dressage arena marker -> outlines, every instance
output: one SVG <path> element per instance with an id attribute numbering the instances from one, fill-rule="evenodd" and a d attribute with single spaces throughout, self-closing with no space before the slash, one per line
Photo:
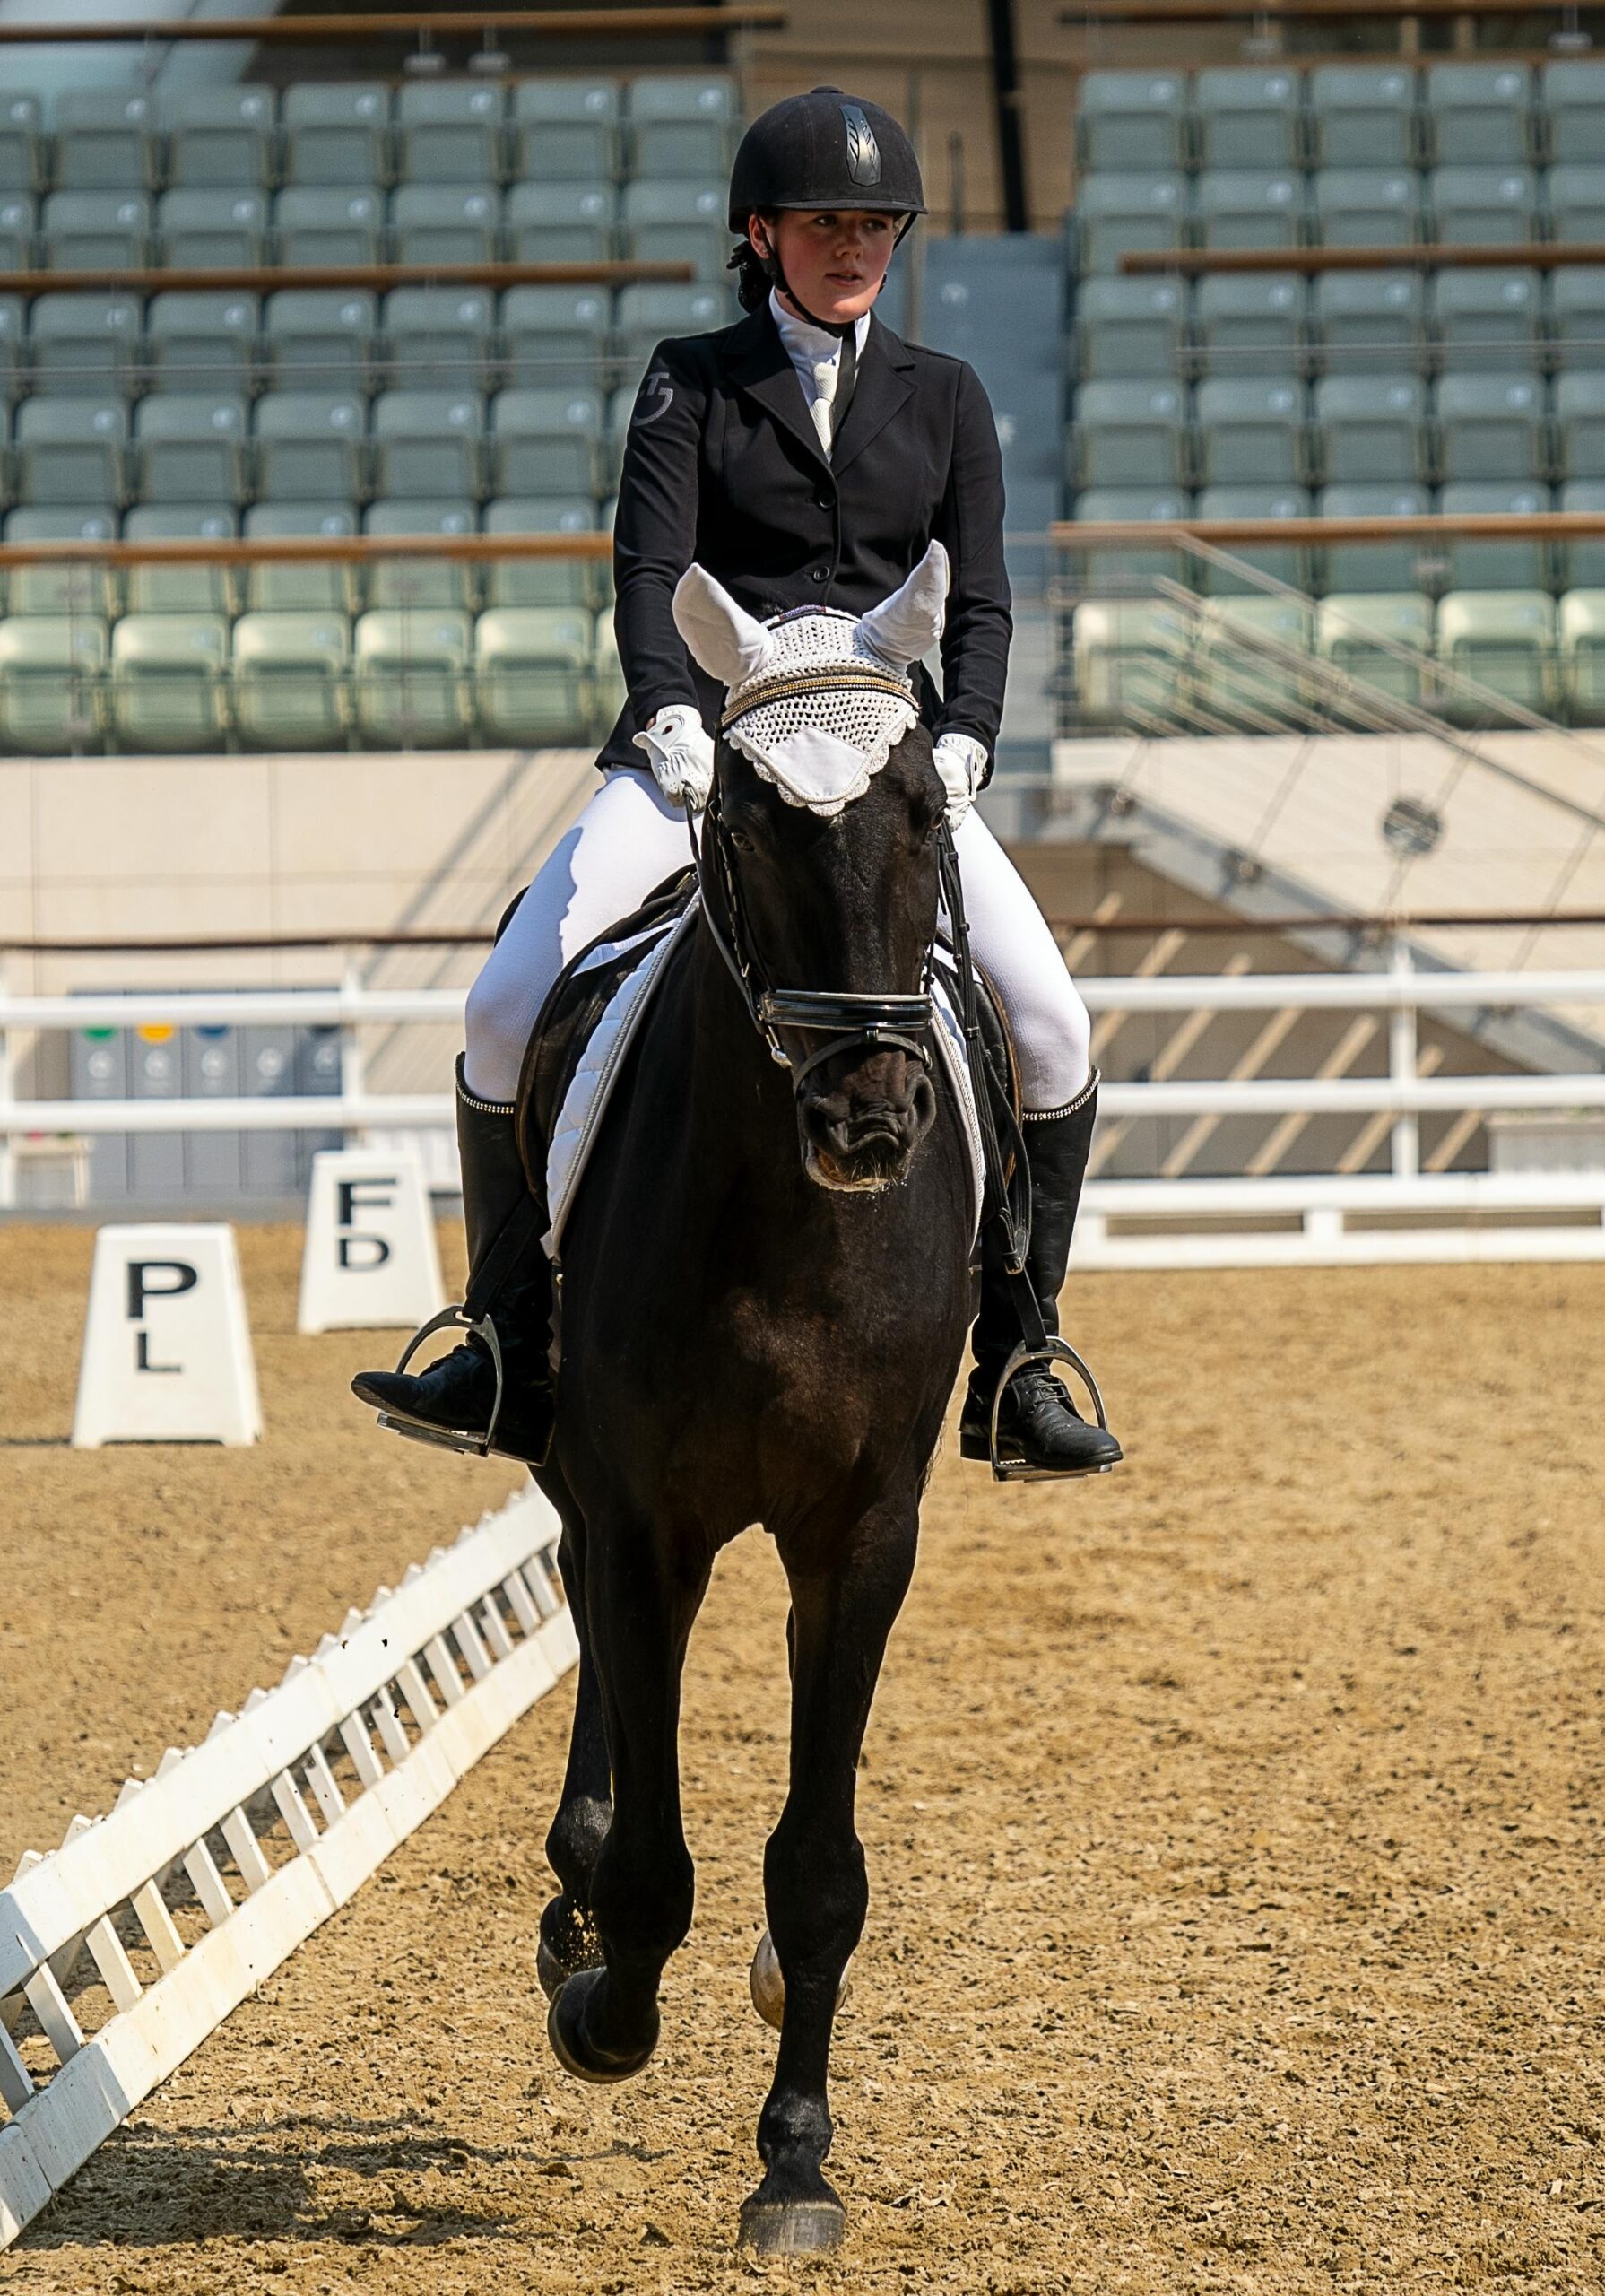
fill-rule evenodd
<path id="1" fill-rule="evenodd" d="M 533 1487 L 416 1566 L 306 1658 L 293 1658 L 278 1689 L 252 1691 L 239 1717 L 221 1713 L 202 1746 L 167 1753 L 151 1781 L 128 1780 L 107 1818 L 74 1818 L 56 1852 L 24 1855 L 11 1889 L 0 1894 L 0 2095 L 11 2117 L 0 2125 L 0 2248 L 8 2246 L 107 2136 L 437 1808 L 460 1778 L 577 1660 L 578 1645 L 554 1565 L 560 1523 Z M 16 2039 L 29 2012 L 57 2062 L 46 2083 L 29 2071 Z M 111 2013 L 85 2031 L 103 1987 Z"/>
<path id="2" fill-rule="evenodd" d="M 305 1335 L 337 1329 L 417 1327 L 446 1306 L 429 1188 L 417 1154 L 369 1150 L 323 1151 L 313 1157 L 298 1312 L 298 1331 Z"/>
<path id="3" fill-rule="evenodd" d="M 75 1448 L 93 1448 L 112 1441 L 214 1441 L 243 1447 L 261 1439 L 262 1417 L 234 1232 L 227 1224 L 140 1223 L 106 1226 L 98 1231 L 72 1440 Z"/>

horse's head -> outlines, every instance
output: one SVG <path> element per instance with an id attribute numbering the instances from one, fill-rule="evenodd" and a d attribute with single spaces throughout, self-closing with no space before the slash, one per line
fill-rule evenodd
<path id="1" fill-rule="evenodd" d="M 929 963 L 938 910 L 937 837 L 945 804 L 928 733 L 918 722 L 909 671 L 940 635 L 948 578 L 946 553 L 934 543 L 902 588 L 864 617 L 804 608 L 760 623 L 695 565 L 675 592 L 675 620 L 695 659 L 727 689 L 714 793 L 703 824 L 703 881 L 709 918 L 775 1056 L 792 1069 L 804 1167 L 819 1185 L 839 1189 L 880 1189 L 900 1178 L 935 1115 L 929 1035 Z"/>

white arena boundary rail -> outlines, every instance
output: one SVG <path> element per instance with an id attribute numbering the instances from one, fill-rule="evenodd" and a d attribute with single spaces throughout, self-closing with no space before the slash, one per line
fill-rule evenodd
<path id="1" fill-rule="evenodd" d="M 1086 1004 L 1095 1013 L 1359 1011 L 1389 1013 L 1387 1074 L 1364 1077 L 1193 1078 L 1105 1083 L 1100 1108 L 1106 1118 L 1342 1116 L 1381 1118 L 1392 1143 L 1389 1174 L 1089 1181 L 1074 1264 L 1082 1268 L 1357 1264 L 1405 1260 L 1605 1258 L 1605 1165 L 1597 1172 L 1421 1174 L 1418 1122 L 1423 1113 L 1605 1112 L 1605 1072 L 1424 1074 L 1416 1057 L 1420 1012 L 1605 1008 L 1605 970 L 1416 971 L 1401 955 L 1385 971 L 1081 977 Z M 455 1119 L 449 1094 L 370 1094 L 363 1089 L 359 1030 L 376 1023 L 461 1023 L 462 988 L 367 988 L 350 972 L 339 988 L 0 996 L 0 1208 L 11 1202 L 10 1144 L 29 1135 L 343 1128 L 352 1144 L 365 1132 L 451 1131 Z M 334 1025 L 344 1031 L 343 1089 L 338 1095 L 210 1100 L 23 1100 L 13 1095 L 9 1032 L 140 1026 L 146 1023 Z"/>
<path id="2" fill-rule="evenodd" d="M 0 2248 L 7 2246 L 112 2131 L 433 1812 L 464 1774 L 575 1662 L 578 1648 L 554 1564 L 559 1526 L 547 1502 L 532 1488 L 432 1555 L 289 1669 L 277 1690 L 254 1690 L 238 1716 L 221 1714 L 203 1745 L 168 1753 L 149 1782 L 128 1781 L 109 1816 L 74 1820 L 60 1849 L 25 1856 L 11 1889 L 0 1894 Z"/>

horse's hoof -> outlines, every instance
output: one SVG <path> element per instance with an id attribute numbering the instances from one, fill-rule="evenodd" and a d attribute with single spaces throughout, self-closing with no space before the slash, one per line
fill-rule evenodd
<path id="1" fill-rule="evenodd" d="M 550 2003 L 547 2036 L 560 2066 L 576 2077 L 594 2084 L 610 2084 L 631 2078 L 644 2067 L 656 2048 L 659 2032 L 658 2017 L 654 2010 L 650 2036 L 643 2048 L 626 2056 L 599 2049 L 585 2034 L 586 2010 L 597 1987 L 607 1979 L 605 1968 L 585 1970 L 565 1978 Z"/>
<path id="2" fill-rule="evenodd" d="M 542 1991 L 550 2003 L 554 2000 L 559 1990 L 570 1973 L 550 1951 L 543 1938 L 538 1943 L 536 1970 Z"/>
<path id="3" fill-rule="evenodd" d="M 820 2196 L 786 2201 L 764 2198 L 762 2188 L 743 2202 L 740 2219 L 739 2247 L 755 2254 L 771 2256 L 796 2256 L 831 2250 L 839 2246 L 845 2235 L 846 2215 L 842 2204 L 827 2186 Z"/>
<path id="4" fill-rule="evenodd" d="M 576 1909 L 567 1896 L 560 1895 L 546 1904 L 541 1918 L 536 1969 L 541 1988 L 549 2001 L 553 1999 L 567 1977 L 603 1964 L 601 1944 L 589 1914 Z"/>
<path id="5" fill-rule="evenodd" d="M 769 1931 L 766 1929 L 759 1940 L 750 1969 L 750 1989 L 754 2006 L 762 2020 L 777 2031 L 783 2028 L 785 2005 L 785 1980 Z M 850 1989 L 848 1970 L 844 1970 L 837 1994 L 837 2007 L 846 1999 Z"/>

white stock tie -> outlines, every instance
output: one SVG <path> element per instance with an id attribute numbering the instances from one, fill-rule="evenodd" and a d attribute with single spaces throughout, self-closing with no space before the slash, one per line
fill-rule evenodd
<path id="1" fill-rule="evenodd" d="M 831 453 L 833 431 L 833 411 L 839 372 L 840 356 L 839 350 L 836 357 L 817 362 L 812 369 L 815 396 L 811 413 L 825 454 L 828 459 Z"/>

